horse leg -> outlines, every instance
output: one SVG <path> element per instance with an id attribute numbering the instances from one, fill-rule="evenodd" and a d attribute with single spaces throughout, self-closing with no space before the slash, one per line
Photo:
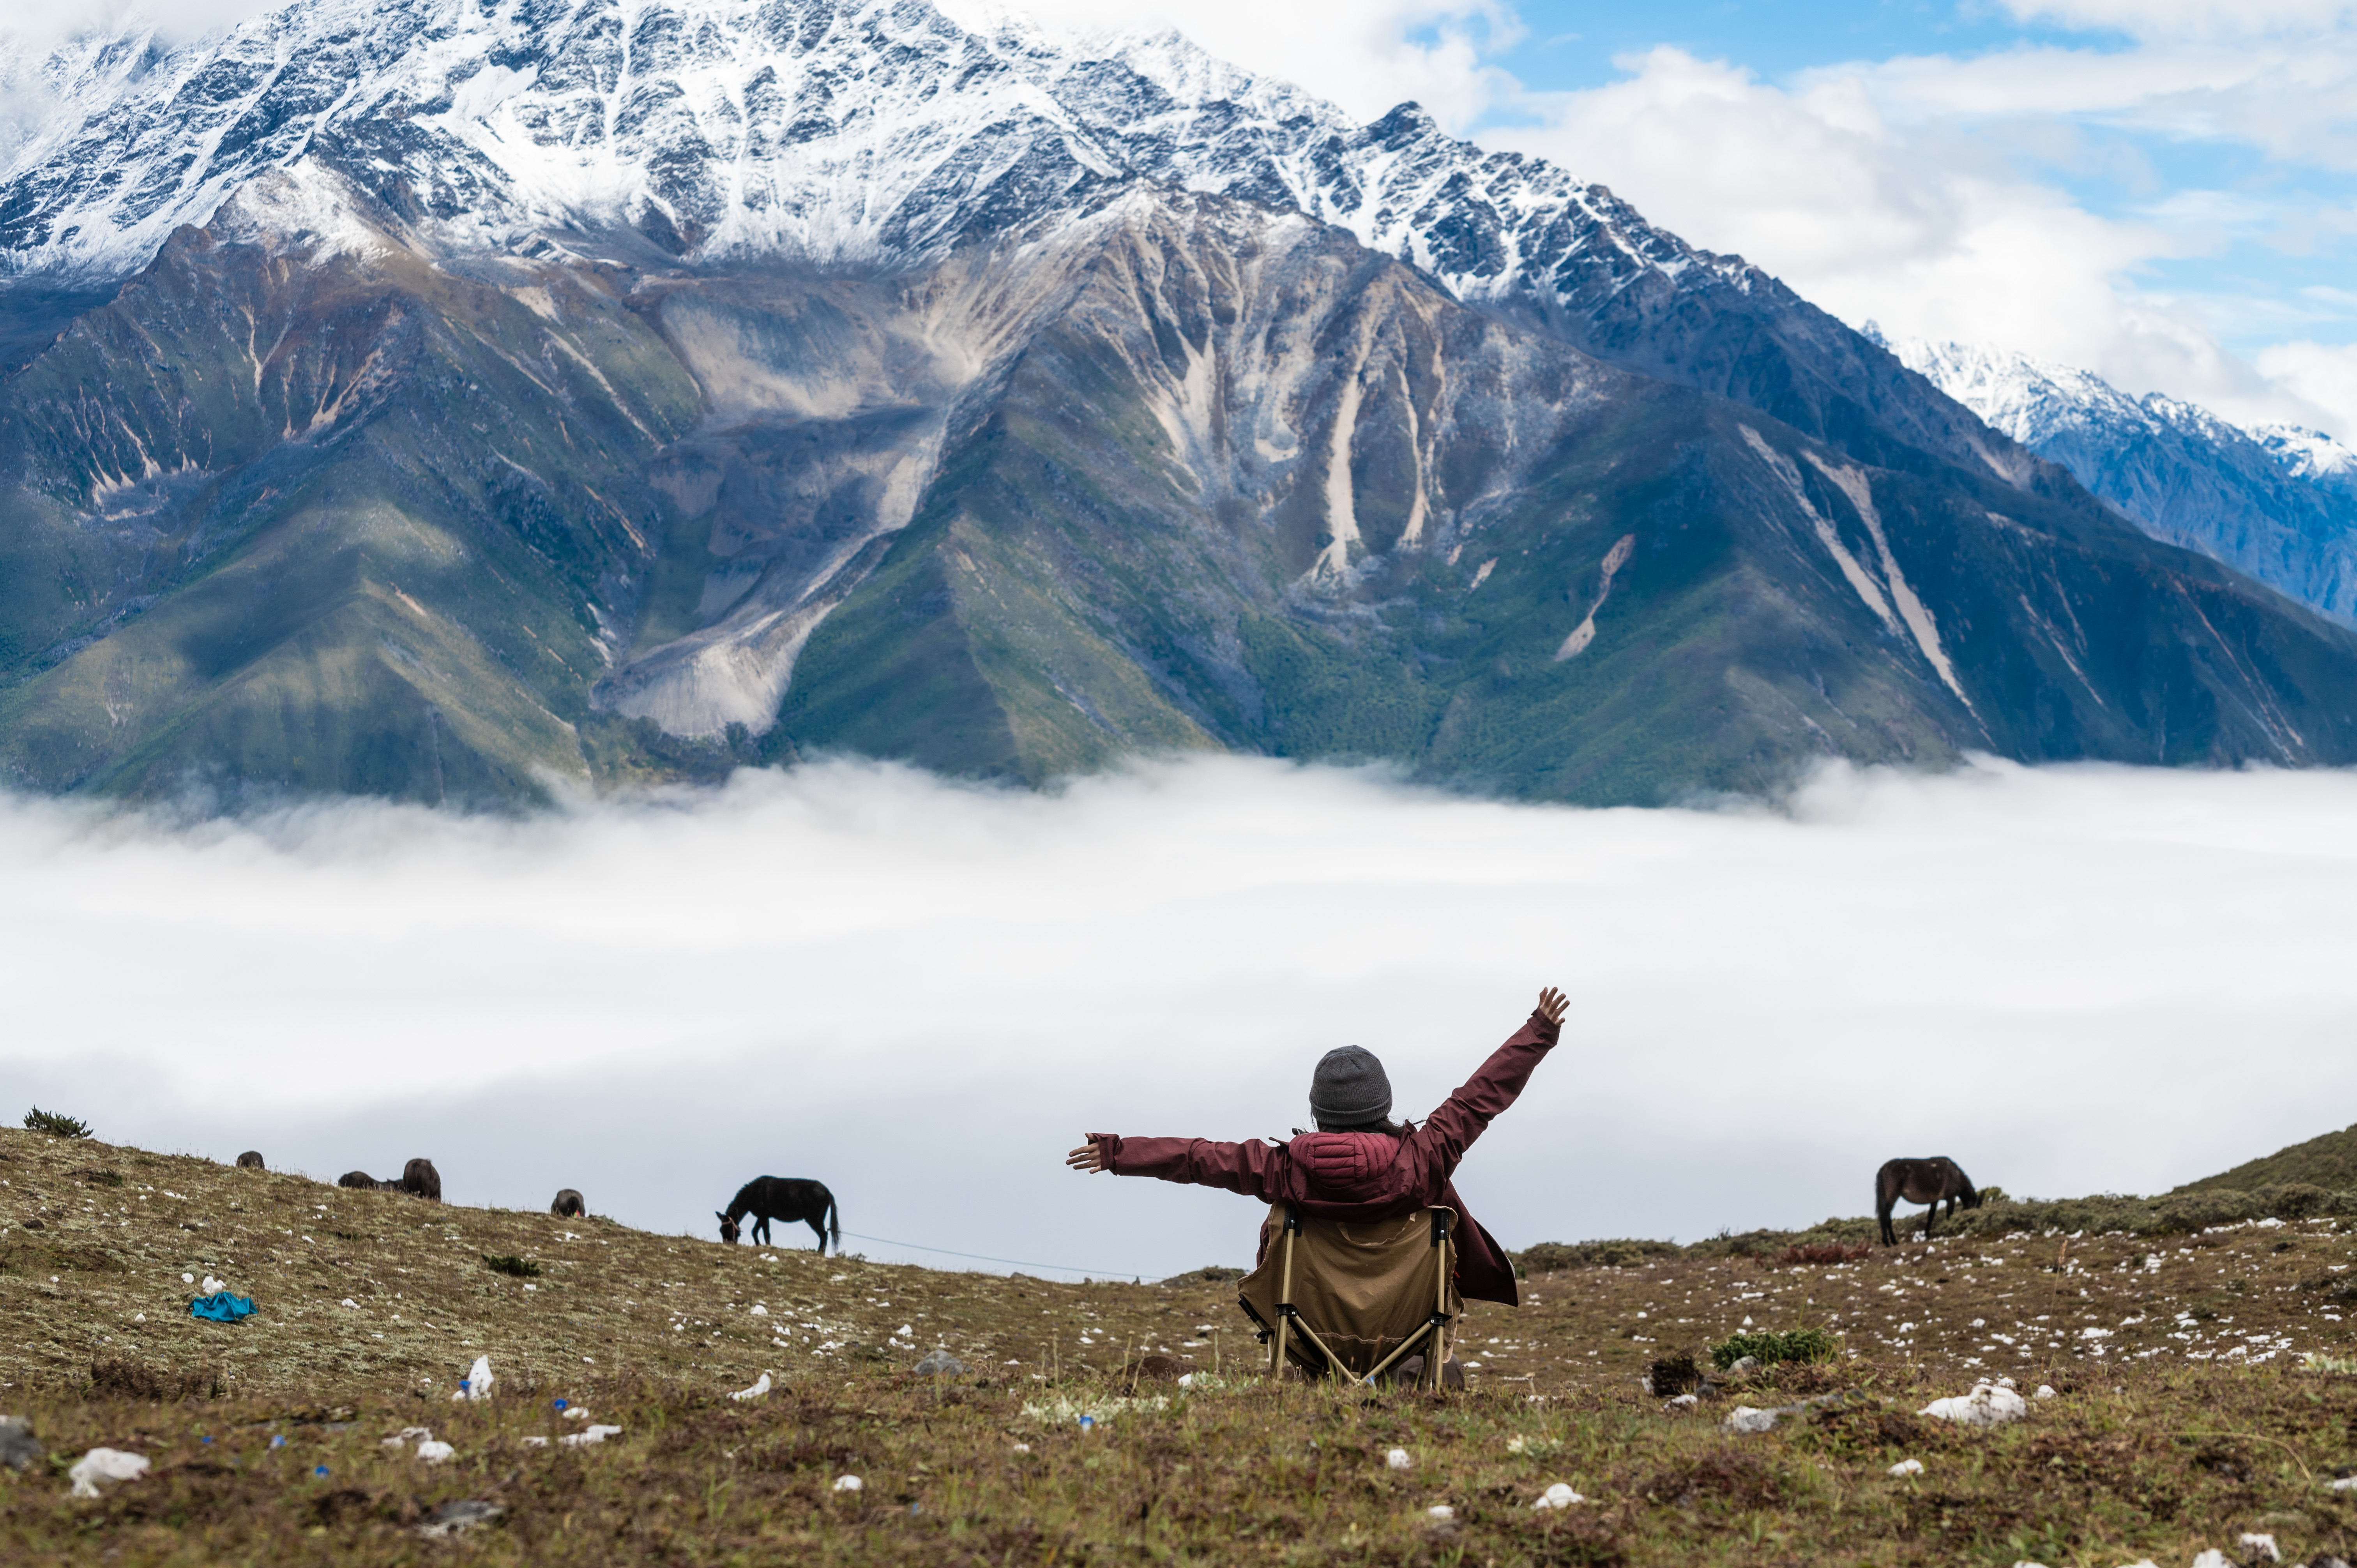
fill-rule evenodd
<path id="1" fill-rule="evenodd" d="M 1882 1242 L 1887 1247 L 1896 1247 L 1892 1223 L 1892 1214 L 1895 1205 L 1891 1198 L 1878 1195 L 1877 1213 Z"/>
<path id="2" fill-rule="evenodd" d="M 1935 1198 L 1926 1210 L 1924 1229 L 1924 1239 L 1927 1242 L 1932 1239 L 1940 1207 L 1939 1201 Z"/>
<path id="3" fill-rule="evenodd" d="M 765 1246 L 770 1244 L 770 1217 L 766 1213 L 756 1215 L 752 1234 L 757 1244 Z"/>
<path id="4" fill-rule="evenodd" d="M 818 1251 L 821 1256 L 824 1256 L 827 1240 L 827 1234 L 823 1222 L 823 1215 L 814 1214 L 807 1217 L 806 1221 L 816 1235 L 818 1241 Z"/>

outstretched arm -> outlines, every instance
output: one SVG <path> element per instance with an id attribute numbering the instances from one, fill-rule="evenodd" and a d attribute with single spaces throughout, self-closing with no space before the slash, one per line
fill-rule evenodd
<path id="1" fill-rule="evenodd" d="M 1087 1142 L 1066 1155 L 1067 1166 L 1084 1173 L 1107 1172 L 1119 1175 L 1149 1176 L 1179 1183 L 1215 1187 L 1254 1197 L 1268 1197 L 1267 1184 L 1280 1151 L 1265 1143 L 1218 1143 L 1207 1140 L 1178 1138 L 1126 1138 L 1114 1134 L 1089 1134 Z"/>
<path id="2" fill-rule="evenodd" d="M 1492 1118 L 1515 1101 L 1539 1061 L 1557 1041 L 1560 1024 L 1567 1010 L 1567 999 L 1553 986 L 1542 990 L 1535 1008 L 1522 1028 L 1492 1054 L 1468 1081 L 1455 1091 L 1414 1136 L 1426 1144 L 1444 1174 L 1452 1172 L 1472 1142 L 1478 1138 Z"/>

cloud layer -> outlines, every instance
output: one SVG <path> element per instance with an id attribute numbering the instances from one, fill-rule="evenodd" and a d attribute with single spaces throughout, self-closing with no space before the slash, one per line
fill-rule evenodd
<path id="1" fill-rule="evenodd" d="M 189 829 L 101 820 L 48 802 L 0 803 L 2 1072 L 25 1102 L 89 1117 L 104 1137 L 229 1158 L 246 1146 L 323 1177 L 430 1155 L 455 1201 L 538 1208 L 565 1184 L 629 1223 L 709 1234 L 711 1211 L 753 1175 L 816 1176 L 834 1187 L 855 1237 L 1148 1278 L 1247 1251 L 1254 1215 L 1232 1196 L 1064 1173 L 1060 1155 L 1088 1131 L 1279 1137 L 1302 1122 L 1308 1068 L 1331 1045 L 1362 1043 L 1388 1062 L 1404 1112 L 1426 1112 L 1518 1023 L 1545 982 L 1575 997 L 1565 1044 L 1468 1160 L 1460 1184 L 1479 1216 L 1511 1244 L 1619 1233 L 1695 1235 L 1865 1211 L 1872 1170 L 1889 1155 L 1945 1153 L 2016 1193 L 2159 1189 L 2327 1129 L 2357 1088 L 2357 985 L 2345 961 L 2357 921 L 2357 777 L 1988 768 L 1941 779 L 1829 773 L 1780 811 L 1589 811 L 1435 798 L 1360 774 L 1225 759 L 1090 780 L 1050 797 L 965 789 L 889 768 L 841 765 L 746 776 L 719 794 L 597 805 L 529 822 L 457 821 L 361 803 Z M 926 1257 L 901 1246 L 854 1240 L 873 1256 Z"/>

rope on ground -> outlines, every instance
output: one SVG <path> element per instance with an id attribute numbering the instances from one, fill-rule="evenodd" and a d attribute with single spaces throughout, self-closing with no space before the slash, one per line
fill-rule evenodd
<path id="1" fill-rule="evenodd" d="M 1136 1271 L 1114 1271 L 1051 1264 L 1031 1261 L 1014 1260 L 978 1254 L 972 1254 L 877 1237 L 852 1231 L 843 1231 L 843 1235 L 877 1243 L 976 1261 L 991 1262 L 1021 1267 L 1054 1269 L 1060 1272 L 1081 1273 L 1085 1276 L 1115 1279 L 1119 1272 L 1132 1272 L 1135 1276 Z"/>

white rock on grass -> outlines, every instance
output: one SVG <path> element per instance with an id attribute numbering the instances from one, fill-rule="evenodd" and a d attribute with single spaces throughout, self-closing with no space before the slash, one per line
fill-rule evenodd
<path id="1" fill-rule="evenodd" d="M 1968 1426 L 1991 1427 L 2024 1418 L 2029 1406 L 2017 1391 L 1986 1382 L 1977 1383 L 1969 1394 L 1935 1400 L 1917 1413 Z"/>
<path id="2" fill-rule="evenodd" d="M 2357 1475 L 2337 1478 L 2328 1483 L 2330 1488 L 2338 1491 L 2345 1491 L 2357 1490 Z"/>
<path id="3" fill-rule="evenodd" d="M 1453 1506 L 1445 1504 L 1431 1505 L 1426 1511 L 1428 1517 L 1435 1520 L 1444 1522 L 1453 1521 L 1455 1515 Z"/>
<path id="4" fill-rule="evenodd" d="M 462 1389 L 455 1392 L 452 1397 L 454 1401 L 478 1401 L 491 1398 L 495 1377 L 487 1353 L 476 1359 Z"/>
<path id="5" fill-rule="evenodd" d="M 1888 1473 L 1894 1477 L 1901 1477 L 1921 1475 L 1925 1469 L 1921 1461 L 1909 1457 L 1890 1466 Z"/>
<path id="6" fill-rule="evenodd" d="M 428 1438 L 418 1443 L 415 1451 L 416 1457 L 428 1464 L 440 1464 L 451 1458 L 456 1453 L 455 1446 L 447 1442 Z"/>
<path id="7" fill-rule="evenodd" d="M 2254 1550 L 2269 1563 L 2281 1563 L 2284 1556 L 2273 1533 L 2246 1532 L 2240 1535 L 2238 1544 L 2243 1547 Z"/>
<path id="8" fill-rule="evenodd" d="M 730 1396 L 732 1400 L 742 1402 L 764 1398 L 772 1389 L 772 1381 L 770 1370 L 764 1369 L 754 1383 L 748 1388 L 732 1392 Z"/>
<path id="9" fill-rule="evenodd" d="M 2033 1397 L 2039 1400 L 2049 1400 L 2056 1397 L 2056 1391 L 2050 1385 L 2041 1384 L 2035 1391 Z"/>
<path id="10" fill-rule="evenodd" d="M 1566 1484 L 1559 1482 L 1549 1486 L 1544 1492 L 1533 1505 L 1534 1509 L 1542 1511 L 1565 1509 L 1585 1501 L 1585 1498 Z"/>
<path id="11" fill-rule="evenodd" d="M 838 1477 L 834 1484 L 833 1490 L 839 1492 L 857 1493 L 863 1488 L 863 1483 L 860 1477 L 855 1475 L 845 1475 Z"/>
<path id="12" fill-rule="evenodd" d="M 593 1423 L 581 1432 L 565 1434 L 560 1440 L 565 1446 L 575 1447 L 602 1444 L 609 1436 L 619 1435 L 625 1429 L 618 1424 Z"/>
<path id="13" fill-rule="evenodd" d="M 1387 1467 L 1397 1470 L 1405 1470 L 1412 1466 L 1412 1460 L 1406 1450 L 1400 1448 L 1393 1448 L 1386 1455 Z"/>
<path id="14" fill-rule="evenodd" d="M 1754 1434 L 1771 1430 L 1778 1422 L 1778 1412 L 1747 1406 L 1738 1406 L 1731 1412 L 1723 1423 L 1725 1430 L 1736 1434 Z"/>
<path id="15" fill-rule="evenodd" d="M 96 1484 L 100 1480 L 126 1481 L 141 1479 L 148 1470 L 150 1462 L 143 1455 L 100 1446 L 89 1451 L 69 1469 L 68 1476 L 72 1484 L 70 1495 L 77 1498 L 96 1498 L 102 1495 Z"/>

